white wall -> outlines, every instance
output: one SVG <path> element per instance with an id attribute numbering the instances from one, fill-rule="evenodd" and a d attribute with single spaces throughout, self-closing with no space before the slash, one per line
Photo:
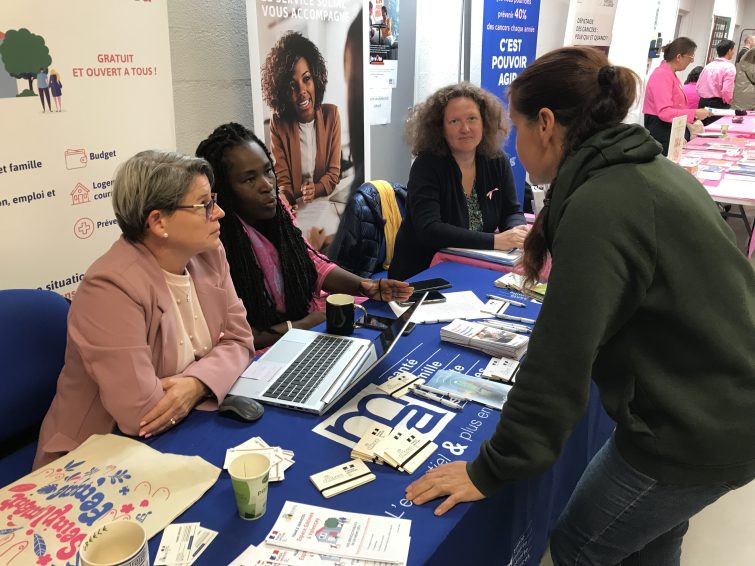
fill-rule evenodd
<path id="1" fill-rule="evenodd" d="M 415 67 L 414 104 L 425 99 L 438 88 L 458 82 L 462 78 L 460 73 L 461 53 L 462 0 L 416 0 L 417 10 L 416 48 Z M 474 82 L 475 71 L 479 85 L 479 61 L 476 70 L 470 70 Z M 471 53 L 480 53 L 472 47 Z"/>
<path id="2" fill-rule="evenodd" d="M 539 56 L 552 50 L 563 46 L 567 23 L 567 16 L 569 12 L 570 4 L 570 0 L 541 0 L 538 27 L 538 34 L 536 54 Z M 632 0 L 622 0 L 625 1 L 634 1 Z"/>
<path id="3" fill-rule="evenodd" d="M 252 106 L 245 3 L 239 0 L 215 0 L 208 2 L 201 0 L 168 0 L 168 11 L 174 95 L 177 149 L 183 152 L 193 154 L 196 147 L 216 126 L 229 121 L 236 121 L 252 128 Z"/>

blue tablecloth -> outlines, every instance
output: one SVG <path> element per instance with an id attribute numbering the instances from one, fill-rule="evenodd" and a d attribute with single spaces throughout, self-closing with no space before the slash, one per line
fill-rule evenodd
<path id="1" fill-rule="evenodd" d="M 419 325 L 411 335 L 400 340 L 391 355 L 330 412 L 323 417 L 267 406 L 264 417 L 256 423 L 241 423 L 213 413 L 194 411 L 172 431 L 146 441 L 159 451 L 200 456 L 222 468 L 226 449 L 258 435 L 270 444 L 295 451 L 296 463 L 287 470 L 284 482 L 270 484 L 267 514 L 255 522 L 238 518 L 229 475 L 223 470 L 218 481 L 199 501 L 177 518 L 176 522 L 197 522 L 220 533 L 197 563 L 217 565 L 228 564 L 250 544 L 259 544 L 272 527 L 285 499 L 340 510 L 412 519 L 409 564 L 539 564 L 550 531 L 587 463 L 608 437 L 614 425 L 601 409 L 594 390 L 588 411 L 575 429 L 560 459 L 546 474 L 507 486 L 492 498 L 473 504 L 461 504 L 439 519 L 432 514 L 439 501 L 418 507 L 403 499 L 406 486 L 430 467 L 446 461 L 475 458 L 481 442 L 492 434 L 501 413 L 470 403 L 458 414 L 432 402 L 422 403 L 410 395 L 394 402 L 379 394 L 363 395 L 353 413 L 333 417 L 374 383 L 381 383 L 401 368 L 429 378 L 439 369 L 452 369 L 471 374 L 482 371 L 490 357 L 473 350 L 439 342 L 440 324 Z M 442 429 L 435 440 L 439 447 L 435 455 L 412 476 L 387 467 L 369 464 L 378 480 L 327 500 L 321 497 L 309 480 L 310 475 L 349 460 L 351 449 L 337 440 L 348 440 L 355 419 L 370 417 L 393 425 L 402 420 L 422 430 Z M 485 293 L 498 292 L 492 284 L 500 272 L 445 262 L 426 271 L 418 278 L 443 277 L 454 283 L 451 291 L 470 289 L 485 301 Z M 368 303 L 368 309 L 375 314 L 391 314 L 386 304 Z M 525 317 L 536 317 L 538 307 L 531 302 L 526 309 L 516 309 Z M 150 541 L 150 556 L 156 557 L 160 534 Z M 312 430 L 327 420 L 326 436 Z M 357 330 L 361 336 L 377 336 L 372 330 Z M 16 479 L 29 470 L 19 470 Z"/>
<path id="2" fill-rule="evenodd" d="M 202 557 L 202 564 L 226 564 L 250 544 L 259 544 L 272 526 L 285 499 L 342 510 L 412 519 L 410 564 L 507 563 L 514 556 L 513 565 L 539 564 L 549 533 L 588 461 L 610 434 L 613 424 L 599 406 L 594 395 L 587 414 L 576 428 L 560 460 L 547 474 L 511 485 L 492 498 L 479 503 L 459 505 L 440 519 L 432 515 L 437 502 L 418 507 L 403 499 L 405 487 L 430 466 L 448 460 L 473 459 L 481 442 L 492 434 L 501 413 L 470 404 L 458 415 L 430 402 L 431 410 L 421 406 L 410 396 L 396 402 L 393 423 L 408 416 L 427 429 L 450 414 L 452 418 L 435 440 L 439 447 L 437 454 L 411 477 L 384 466 L 370 465 L 378 480 L 327 500 L 321 497 L 309 480 L 309 475 L 349 460 L 350 448 L 312 431 L 322 420 L 328 419 L 372 382 L 381 383 L 400 368 L 430 377 L 437 369 L 448 368 L 472 374 L 483 369 L 490 357 L 470 349 L 439 342 L 440 324 L 419 325 L 411 335 L 401 339 L 389 357 L 335 409 L 321 417 L 268 406 L 264 417 L 255 424 L 243 424 L 214 414 L 195 411 L 174 430 L 148 442 L 160 451 L 199 455 L 221 467 L 226 449 L 258 434 L 271 444 L 295 451 L 296 464 L 287 470 L 284 482 L 270 484 L 267 515 L 255 522 L 244 521 L 237 516 L 228 472 L 223 472 L 215 486 L 198 502 L 178 518 L 178 522 L 200 521 L 203 526 L 221 532 Z M 454 284 L 450 291 L 470 289 L 485 301 L 485 293 L 496 292 L 493 282 L 501 273 L 447 262 L 424 272 L 419 278 L 444 277 Z M 348 415 L 330 427 L 332 436 L 348 436 Z M 364 415 L 377 400 L 368 396 L 360 402 L 359 412 Z M 370 313 L 389 314 L 387 305 L 368 303 Z M 532 303 L 520 313 L 528 317 L 537 315 L 538 307 Z M 159 536 L 151 541 L 151 553 L 155 557 Z M 375 336 L 370 330 L 360 330 L 360 335 Z"/>

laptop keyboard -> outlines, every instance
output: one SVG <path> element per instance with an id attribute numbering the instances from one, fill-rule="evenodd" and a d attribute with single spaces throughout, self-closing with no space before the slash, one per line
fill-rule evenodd
<path id="1" fill-rule="evenodd" d="M 338 359 L 341 353 L 350 345 L 351 341 L 347 339 L 324 335 L 318 335 L 276 380 L 273 386 L 264 393 L 265 397 L 294 402 L 303 403 L 307 401 Z"/>

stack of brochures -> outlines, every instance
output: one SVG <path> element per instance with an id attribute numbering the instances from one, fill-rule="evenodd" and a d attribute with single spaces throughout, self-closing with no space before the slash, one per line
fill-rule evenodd
<path id="1" fill-rule="evenodd" d="M 530 289 L 526 289 L 524 286 L 524 276 L 512 272 L 507 273 L 495 280 L 494 285 L 500 288 L 504 288 L 516 291 L 535 299 L 542 301 L 545 295 L 547 288 L 547 283 L 537 283 Z"/>
<path id="2" fill-rule="evenodd" d="M 286 501 L 277 520 L 264 541 L 256 547 L 250 545 L 230 566 L 244 565 L 291 564 L 342 564 L 372 566 L 385 565 L 403 565 L 407 563 L 410 544 L 411 520 L 347 512 Z"/>
<path id="3" fill-rule="evenodd" d="M 518 360 L 526 353 L 529 340 L 527 336 L 521 335 L 505 330 L 465 320 L 457 319 L 441 329 L 440 334 L 441 340 L 479 350 L 492 356 L 501 357 L 506 357 Z"/>
<path id="4" fill-rule="evenodd" d="M 480 260 L 502 265 L 511 266 L 515 264 L 522 256 L 522 251 L 515 248 L 507 251 L 464 248 L 443 248 L 441 252 Z"/>

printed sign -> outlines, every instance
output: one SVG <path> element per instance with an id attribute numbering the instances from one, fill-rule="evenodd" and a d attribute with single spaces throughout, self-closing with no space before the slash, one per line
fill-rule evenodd
<path id="1" fill-rule="evenodd" d="M 536 56 L 537 33 L 540 5 L 540 0 L 485 0 L 483 15 L 481 86 L 506 102 L 506 92 L 508 87 Z M 525 170 L 519 161 L 516 151 L 516 132 L 512 129 L 504 149 L 509 158 L 513 170 L 518 200 L 521 204 L 524 200 Z"/>
<path id="2" fill-rule="evenodd" d="M 112 179 L 119 163 L 141 150 L 155 148 L 175 149 L 175 134 L 167 9 L 165 1 L 104 2 L 97 0 L 51 2 L 44 0 L 4 0 L 0 9 L 0 120 L 4 126 L 3 154 L 0 158 L 0 221 L 7 236 L 0 245 L 0 254 L 6 267 L 0 273 L 0 288 L 38 288 L 56 291 L 71 299 L 85 271 L 120 235 L 111 204 Z"/>

